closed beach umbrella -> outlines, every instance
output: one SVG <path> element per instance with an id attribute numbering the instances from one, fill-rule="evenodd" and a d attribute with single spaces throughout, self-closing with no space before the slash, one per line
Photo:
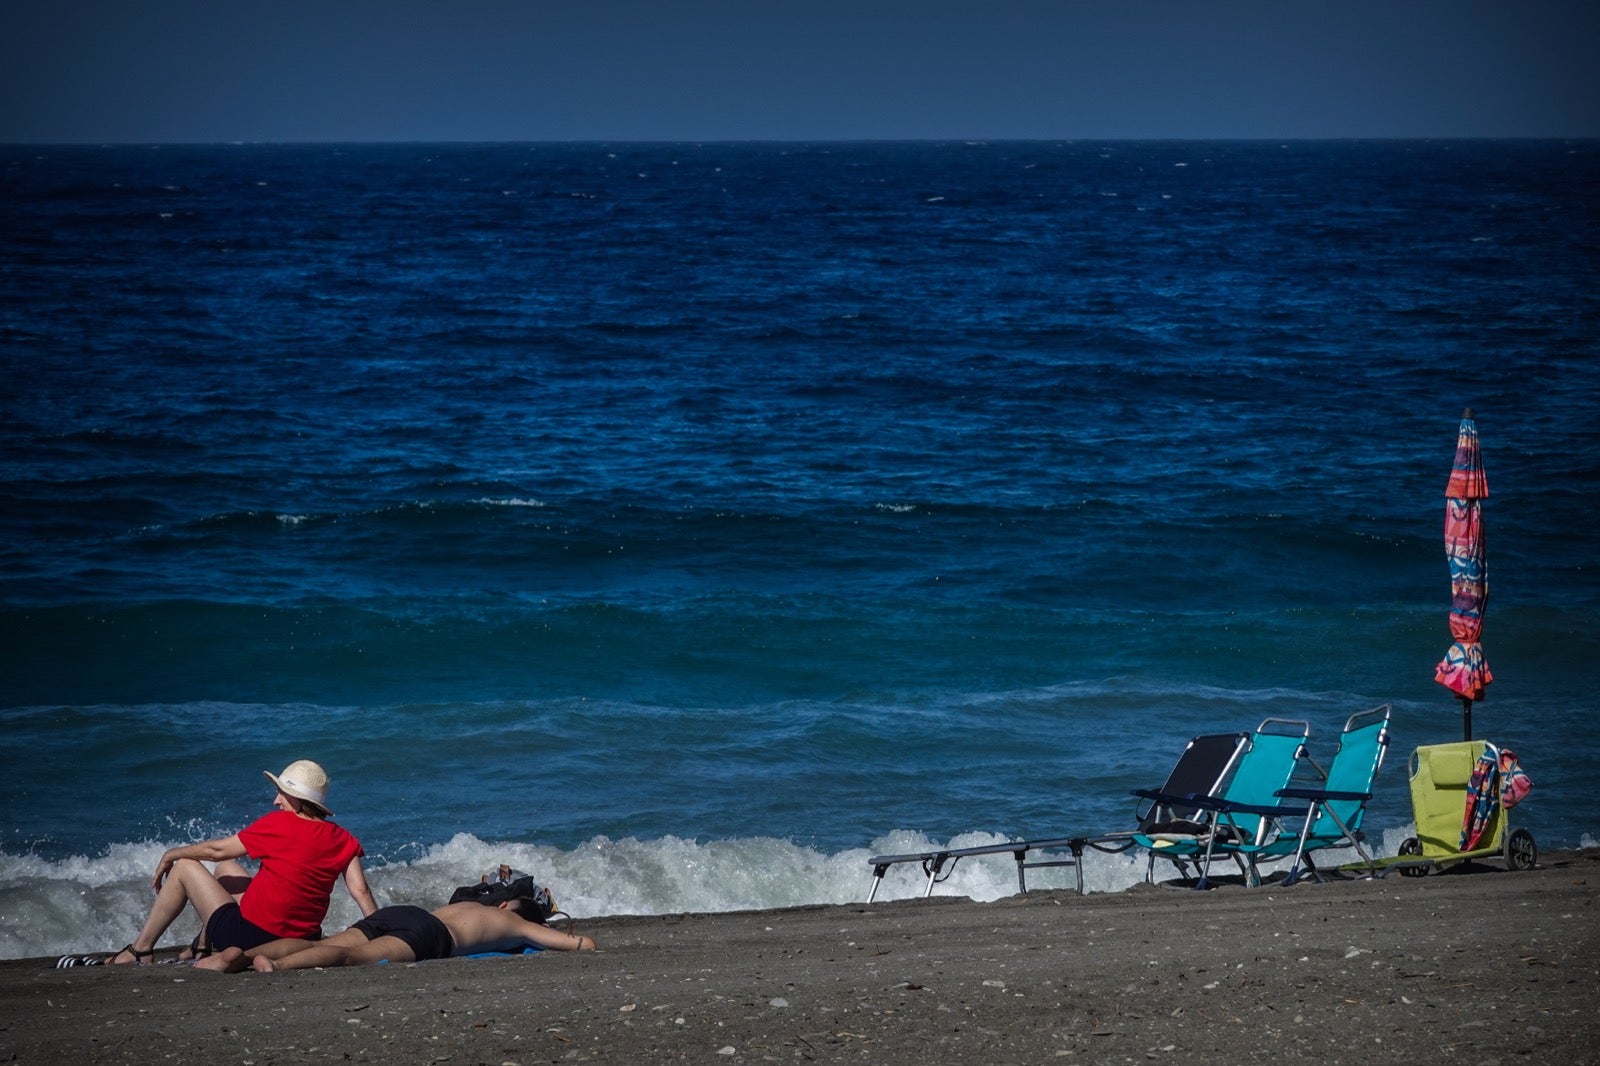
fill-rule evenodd
<path id="1" fill-rule="evenodd" d="M 1489 494 L 1473 412 L 1467 408 L 1461 420 L 1455 458 L 1446 492 L 1445 541 L 1451 579 L 1451 602 L 1449 623 L 1453 644 L 1436 668 L 1435 680 L 1456 694 L 1462 702 L 1465 739 L 1472 739 L 1471 711 L 1473 702 L 1481 700 L 1493 677 L 1485 660 L 1480 640 L 1488 596 L 1486 555 L 1481 502 Z"/>

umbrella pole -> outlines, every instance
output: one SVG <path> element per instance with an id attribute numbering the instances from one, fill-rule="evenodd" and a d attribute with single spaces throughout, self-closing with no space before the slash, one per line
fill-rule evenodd
<path id="1" fill-rule="evenodd" d="M 1464 733 L 1464 740 L 1469 741 L 1473 739 L 1472 732 L 1472 700 L 1467 697 L 1462 697 Z"/>

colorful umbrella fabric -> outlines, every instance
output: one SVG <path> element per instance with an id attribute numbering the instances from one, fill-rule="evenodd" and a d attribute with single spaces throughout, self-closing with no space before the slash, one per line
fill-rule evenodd
<path id="1" fill-rule="evenodd" d="M 1446 492 L 1445 539 L 1452 591 L 1449 625 L 1454 642 L 1436 669 L 1435 679 L 1463 700 L 1465 714 L 1470 715 L 1470 702 L 1481 700 L 1492 676 L 1483 654 L 1480 638 L 1488 596 L 1487 565 L 1481 501 L 1489 495 L 1476 426 L 1469 409 L 1460 423 L 1456 455 Z"/>

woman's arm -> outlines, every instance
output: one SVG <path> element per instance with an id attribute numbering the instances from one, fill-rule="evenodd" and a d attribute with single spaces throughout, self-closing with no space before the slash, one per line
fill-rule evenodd
<path id="1" fill-rule="evenodd" d="M 347 889 L 364 917 L 369 916 L 377 909 L 376 904 L 365 878 L 359 855 L 351 860 L 344 873 L 344 877 Z"/>
<path id="2" fill-rule="evenodd" d="M 171 849 L 163 853 L 152 881 L 152 887 L 159 890 L 172 866 L 181 859 L 191 859 L 209 862 L 217 862 L 246 856 L 246 850 L 238 834 Z"/>

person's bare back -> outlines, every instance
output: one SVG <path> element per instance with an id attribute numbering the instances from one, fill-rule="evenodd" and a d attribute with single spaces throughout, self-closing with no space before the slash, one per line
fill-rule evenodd
<path id="1" fill-rule="evenodd" d="M 443 922 L 454 940 L 453 955 L 464 955 L 482 952 L 515 950 L 529 945 L 557 950 L 595 950 L 597 945 L 592 938 L 565 933 L 527 920 L 510 910 L 506 904 L 492 907 L 473 902 L 462 902 L 437 908 L 432 913 Z"/>

